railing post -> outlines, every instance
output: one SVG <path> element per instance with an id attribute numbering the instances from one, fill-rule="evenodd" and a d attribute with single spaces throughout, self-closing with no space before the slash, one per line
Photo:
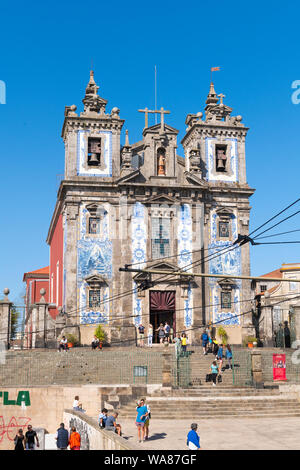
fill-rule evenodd
<path id="1" fill-rule="evenodd" d="M 8 288 L 5 288 L 3 292 L 5 297 L 4 298 L 4 299 L 0 301 L 0 338 L 1 342 L 5 345 L 5 349 L 9 349 L 10 347 L 10 340 L 11 318 L 11 310 L 12 302 L 9 301 L 8 295 L 10 291 Z"/>
<path id="2" fill-rule="evenodd" d="M 254 350 L 252 351 L 251 352 L 251 368 L 253 381 L 253 385 L 257 388 L 263 388 L 264 384 L 263 382 L 262 365 L 262 361 L 261 352 L 258 350 Z"/>
<path id="3" fill-rule="evenodd" d="M 170 387 L 172 386 L 172 382 L 171 363 L 171 354 L 168 352 L 164 352 L 162 353 L 163 359 L 162 378 L 162 387 Z"/>

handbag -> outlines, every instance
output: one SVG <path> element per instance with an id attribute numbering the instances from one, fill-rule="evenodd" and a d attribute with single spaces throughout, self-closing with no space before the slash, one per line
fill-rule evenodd
<path id="1" fill-rule="evenodd" d="M 207 374 L 206 377 L 206 382 L 211 382 L 212 380 L 212 374 Z"/>
<path id="2" fill-rule="evenodd" d="M 222 376 L 220 375 L 218 375 L 218 383 L 221 383 L 222 381 Z"/>

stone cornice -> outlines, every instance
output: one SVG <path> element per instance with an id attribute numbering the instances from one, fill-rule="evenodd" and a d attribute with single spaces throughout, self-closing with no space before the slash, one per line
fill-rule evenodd
<path id="1" fill-rule="evenodd" d="M 197 136 L 208 137 L 222 136 L 231 137 L 246 137 L 249 128 L 240 126 L 234 126 L 221 122 L 217 124 L 209 124 L 204 122 L 193 125 L 187 132 L 181 141 L 181 145 L 188 145 L 190 141 L 194 138 L 194 132 L 196 131 Z"/>
<path id="2" fill-rule="evenodd" d="M 84 130 L 113 130 L 121 132 L 122 128 L 124 124 L 125 120 L 114 118 L 108 115 L 102 116 L 100 114 L 98 118 L 83 116 L 75 116 L 77 117 L 69 116 L 65 117 L 63 125 L 61 137 L 64 139 L 67 132 L 73 131 Z"/>

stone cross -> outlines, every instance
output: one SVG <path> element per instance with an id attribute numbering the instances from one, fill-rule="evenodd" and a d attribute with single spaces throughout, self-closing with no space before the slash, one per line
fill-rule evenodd
<path id="1" fill-rule="evenodd" d="M 221 94 L 218 95 L 218 96 L 220 99 L 220 104 L 223 105 L 223 98 L 227 97 L 225 95 L 221 93 Z"/>
<path id="2" fill-rule="evenodd" d="M 160 114 L 161 116 L 161 131 L 164 131 L 164 114 L 170 114 L 170 111 L 166 110 L 162 107 L 158 110 L 151 110 L 146 107 L 145 109 L 140 109 L 137 111 L 145 113 L 145 128 L 148 128 L 148 115 L 149 113 L 156 114 Z"/>

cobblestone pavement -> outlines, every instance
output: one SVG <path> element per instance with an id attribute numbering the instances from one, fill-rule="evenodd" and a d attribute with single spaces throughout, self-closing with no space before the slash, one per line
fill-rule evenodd
<path id="1" fill-rule="evenodd" d="M 209 419 L 198 422 L 198 430 L 200 437 L 201 447 L 205 450 L 283 450 L 300 449 L 300 419 L 296 418 L 238 419 Z M 186 437 L 192 423 L 181 420 L 161 420 L 151 419 L 150 427 L 149 440 L 141 444 L 141 449 L 148 450 L 187 450 L 186 441 Z M 129 442 L 139 445 L 137 439 L 137 431 L 134 421 L 120 420 L 124 433 L 124 437 L 128 438 Z"/>

